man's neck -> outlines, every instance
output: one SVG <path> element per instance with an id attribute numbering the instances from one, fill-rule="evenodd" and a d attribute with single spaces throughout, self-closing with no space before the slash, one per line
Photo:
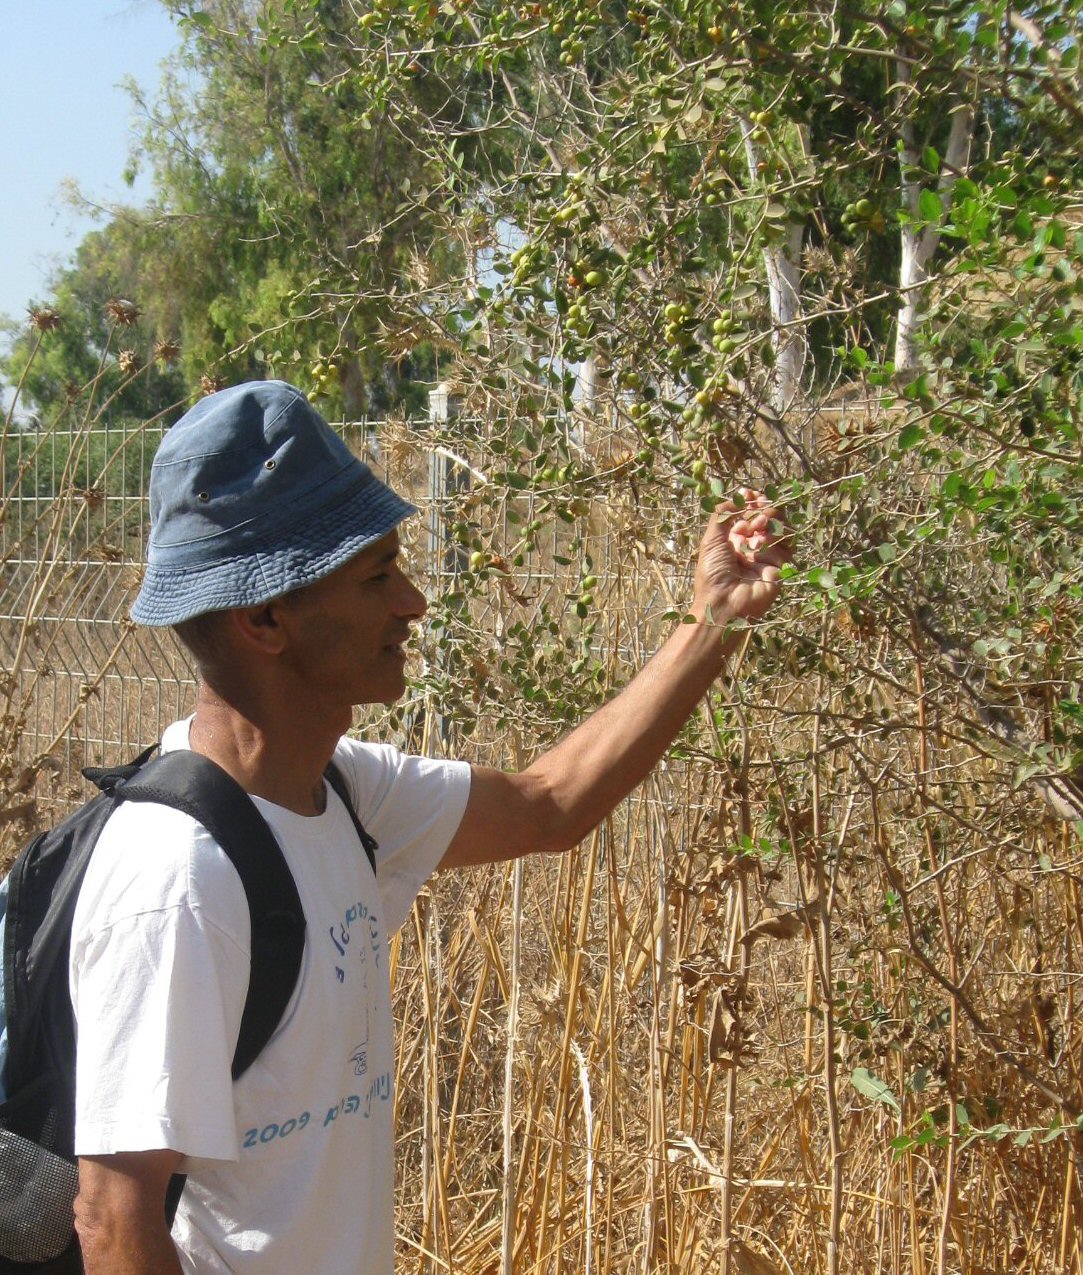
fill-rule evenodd
<path id="1" fill-rule="evenodd" d="M 189 746 L 226 770 L 246 791 L 304 816 L 322 813 L 325 800 L 323 773 L 339 738 L 351 724 L 330 721 L 308 722 L 304 710 L 277 711 L 247 705 L 242 709 L 211 688 L 201 685 L 189 734 Z"/>

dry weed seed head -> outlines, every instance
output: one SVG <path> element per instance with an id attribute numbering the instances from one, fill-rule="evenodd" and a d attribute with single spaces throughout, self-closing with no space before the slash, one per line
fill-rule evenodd
<path id="1" fill-rule="evenodd" d="M 154 348 L 154 360 L 161 364 L 172 364 L 178 359 L 181 351 L 178 342 L 166 339 L 157 342 Z"/>
<path id="2" fill-rule="evenodd" d="M 141 371 L 144 365 L 142 357 L 137 351 L 130 349 L 123 349 L 118 356 L 118 367 L 125 376 L 132 376 Z"/>
<path id="3" fill-rule="evenodd" d="M 56 330 L 62 325 L 62 318 L 59 311 L 55 307 L 34 305 L 29 308 L 28 312 L 30 326 L 40 333 L 44 333 Z"/>
<path id="4" fill-rule="evenodd" d="M 226 379 L 218 374 L 210 373 L 204 373 L 200 378 L 199 386 L 201 394 L 208 395 L 215 393 L 225 388 L 227 384 Z"/>
<path id="5" fill-rule="evenodd" d="M 826 274 L 833 270 L 835 266 L 834 258 L 828 249 L 824 247 L 811 245 L 805 248 L 804 257 L 806 270 L 812 274 Z"/>
<path id="6" fill-rule="evenodd" d="M 112 298 L 104 305 L 104 312 L 116 326 L 129 327 L 134 326 L 141 316 L 142 311 L 136 303 L 130 300 L 122 298 Z"/>
<path id="7" fill-rule="evenodd" d="M 552 1031 L 563 1026 L 565 1013 L 564 1006 L 566 995 L 558 979 L 552 979 L 544 986 L 532 989 L 529 995 L 524 1001 L 521 1012 L 521 1020 L 524 1028 L 541 1029 Z"/>

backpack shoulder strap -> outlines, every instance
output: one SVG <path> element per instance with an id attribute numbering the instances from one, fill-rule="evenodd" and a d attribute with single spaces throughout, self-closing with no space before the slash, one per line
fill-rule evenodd
<path id="1" fill-rule="evenodd" d="M 128 763 L 111 767 L 84 767 L 81 772 L 85 778 L 92 782 L 103 792 L 110 793 L 120 784 L 135 776 L 142 767 L 147 764 L 160 745 L 154 744 L 144 750 Z"/>
<path id="2" fill-rule="evenodd" d="M 324 777 L 339 797 L 350 816 L 374 874 L 376 870 L 375 854 L 379 845 L 364 827 L 356 811 L 344 777 L 335 762 L 331 760 L 325 770 Z"/>
<path id="3" fill-rule="evenodd" d="M 233 863 L 246 893 L 251 916 L 251 974 L 232 1070 L 234 1080 L 244 1073 L 276 1031 L 298 980 L 304 950 L 305 920 L 297 889 L 279 844 L 247 793 L 232 777 L 206 757 L 188 750 L 177 750 L 150 761 L 129 779 L 124 779 L 113 789 L 120 800 L 159 803 L 182 811 L 204 826 Z"/>

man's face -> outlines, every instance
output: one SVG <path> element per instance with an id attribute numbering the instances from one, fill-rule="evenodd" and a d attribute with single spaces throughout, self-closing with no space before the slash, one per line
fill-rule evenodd
<path id="1" fill-rule="evenodd" d="M 311 695 L 335 701 L 335 706 L 393 702 L 405 692 L 405 643 L 410 635 L 410 623 L 423 617 L 427 602 L 400 566 L 398 531 L 392 531 L 324 578 L 281 600 L 282 622 L 291 636 L 287 654 Z"/>

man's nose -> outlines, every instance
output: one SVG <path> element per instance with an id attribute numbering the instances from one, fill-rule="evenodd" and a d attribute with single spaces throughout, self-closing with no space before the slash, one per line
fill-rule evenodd
<path id="1" fill-rule="evenodd" d="M 405 617 L 412 619 L 420 619 L 427 610 L 427 598 L 404 571 L 401 582 L 402 588 L 399 604 L 399 613 Z"/>

